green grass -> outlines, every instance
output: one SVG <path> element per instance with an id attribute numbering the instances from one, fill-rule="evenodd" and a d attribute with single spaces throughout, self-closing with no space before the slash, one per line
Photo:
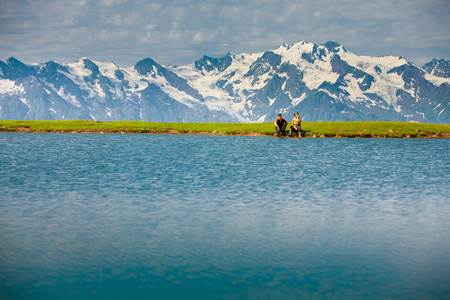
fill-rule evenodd
<path id="1" fill-rule="evenodd" d="M 0 120 L 0 131 L 57 132 L 82 132 L 105 133 L 162 133 L 185 134 L 206 134 L 229 135 L 257 135 L 270 136 L 274 135 L 274 126 L 272 122 L 268 123 L 164 123 L 133 121 L 99 122 L 79 120 L 61 121 L 18 121 Z M 303 135 L 307 137 L 384 137 L 388 138 L 415 137 L 449 137 L 450 133 L 450 125 L 425 124 L 421 123 L 386 122 L 306 122 L 302 123 L 302 127 Z"/>
<path id="2" fill-rule="evenodd" d="M 307 136 L 319 136 L 323 135 L 326 137 L 382 137 L 391 138 L 414 137 L 425 137 L 435 135 L 437 134 L 450 133 L 450 125 L 417 123 L 399 122 L 391 122 L 373 121 L 371 122 L 320 122 L 306 123 L 302 128 L 303 130 L 307 130 Z"/>

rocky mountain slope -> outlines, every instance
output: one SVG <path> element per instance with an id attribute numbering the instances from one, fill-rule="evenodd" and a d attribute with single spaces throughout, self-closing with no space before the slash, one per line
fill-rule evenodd
<path id="1" fill-rule="evenodd" d="M 348 121 L 367 120 L 410 121 L 432 123 L 450 123 L 450 93 L 449 60 L 434 60 L 425 65 L 423 69 L 400 57 L 372 57 L 355 55 L 334 41 L 320 45 L 304 42 L 291 45 L 282 45 L 276 50 L 252 54 L 239 54 L 229 53 L 221 58 L 204 57 L 191 64 L 178 67 L 161 65 L 149 58 L 139 61 L 134 67 L 122 68 L 112 63 L 95 62 L 87 58 L 83 58 L 72 64 L 59 64 L 52 61 L 40 64 L 25 64 L 14 58 L 0 63 L 0 119 L 26 119 L 59 120 L 68 119 L 109 120 L 133 120 L 175 122 L 257 122 L 272 121 L 278 112 L 289 116 L 297 110 L 305 121 Z"/>

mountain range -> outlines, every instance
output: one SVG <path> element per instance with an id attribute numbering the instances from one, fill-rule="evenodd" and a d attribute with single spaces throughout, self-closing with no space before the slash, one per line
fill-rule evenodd
<path id="1" fill-rule="evenodd" d="M 273 121 L 278 113 L 289 116 L 298 111 L 304 121 L 357 121 L 368 120 L 403 121 L 450 124 L 450 60 L 434 59 L 421 68 L 401 57 L 391 56 L 376 57 L 359 56 L 348 51 L 340 44 L 331 41 L 321 45 L 303 41 L 292 45 L 282 45 L 278 49 L 259 53 L 230 53 L 220 58 L 204 56 L 196 62 L 179 67 L 162 65 L 149 58 L 141 60 L 133 67 L 123 68 L 112 62 L 99 62 L 84 58 L 70 64 L 60 64 L 54 61 L 43 63 L 24 63 L 12 57 L 0 63 L 0 119 L 15 119 L 58 120 L 79 119 L 103 121 L 122 120 L 135 120 L 165 122 L 262 122 Z"/>

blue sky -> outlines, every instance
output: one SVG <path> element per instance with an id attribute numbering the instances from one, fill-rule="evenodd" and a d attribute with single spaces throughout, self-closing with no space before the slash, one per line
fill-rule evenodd
<path id="1" fill-rule="evenodd" d="M 192 0 L 154 1 L 102 0 L 98 1 L 80 0 L 0 0 L 0 61 L 13 56 L 25 62 L 43 62 L 54 60 L 63 63 L 73 62 L 82 57 L 100 61 L 113 61 L 123 67 L 130 67 L 143 58 L 150 57 L 162 64 L 180 65 L 190 63 L 205 55 L 219 57 L 231 52 L 258 52 L 275 49 L 282 44 L 291 44 L 305 40 L 320 44 L 330 40 L 336 40 L 348 50 L 357 54 L 374 56 L 391 55 L 403 56 L 421 66 L 433 58 L 450 58 L 450 0 L 388 0 L 374 1 L 354 0 L 276 1 L 268 0 L 242 1 L 226 0 L 196 1 Z"/>

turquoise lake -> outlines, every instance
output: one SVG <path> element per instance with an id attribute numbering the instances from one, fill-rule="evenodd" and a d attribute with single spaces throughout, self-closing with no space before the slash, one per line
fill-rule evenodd
<path id="1" fill-rule="evenodd" d="M 0 299 L 330 299 L 450 299 L 450 139 L 328 139 L 167 135 L 117 135 L 0 133 Z"/>

